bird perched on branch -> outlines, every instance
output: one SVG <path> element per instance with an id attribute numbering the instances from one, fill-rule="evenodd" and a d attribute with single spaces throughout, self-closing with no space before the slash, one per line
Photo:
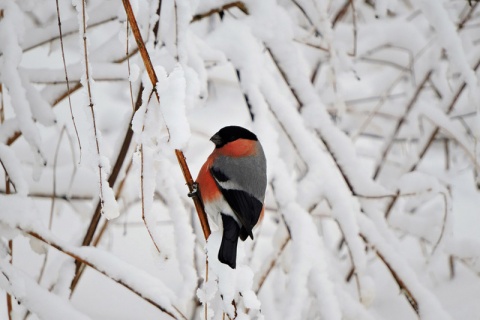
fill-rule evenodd
<path id="1" fill-rule="evenodd" d="M 264 201 L 267 182 L 266 173 L 266 160 L 263 149 L 255 134 L 244 128 L 237 126 L 226 126 L 213 135 L 210 140 L 215 144 L 215 148 L 202 167 L 196 181 L 199 193 L 204 205 L 206 213 L 219 225 L 223 225 L 223 234 L 218 256 L 219 261 L 235 269 L 236 265 L 237 248 L 238 238 L 244 241 L 249 237 L 253 238 L 252 229 L 257 223 L 264 210 Z"/>

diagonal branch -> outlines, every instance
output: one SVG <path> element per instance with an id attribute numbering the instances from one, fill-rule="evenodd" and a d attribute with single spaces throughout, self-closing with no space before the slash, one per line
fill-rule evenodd
<path id="1" fill-rule="evenodd" d="M 129 22 L 131 26 L 133 34 L 137 43 L 141 56 L 150 79 L 154 88 L 158 80 L 150 58 L 145 46 L 135 17 L 129 0 L 122 0 L 127 16 Z M 192 197 L 206 239 L 209 235 L 210 228 L 201 200 L 197 197 Z M 189 169 L 182 151 L 177 149 L 175 151 L 187 184 L 190 191 L 194 190 L 193 180 L 190 173 Z M 159 98 L 158 93 L 155 91 L 158 100 Z"/>
<path id="2" fill-rule="evenodd" d="M 198 21 L 215 14 L 220 13 L 224 11 L 235 7 L 242 11 L 244 13 L 248 15 L 249 13 L 248 9 L 245 4 L 241 1 L 234 1 L 236 2 L 228 3 L 218 8 L 215 8 L 203 13 L 195 14 L 192 19 L 190 23 Z"/>
<path id="3" fill-rule="evenodd" d="M 151 294 L 146 294 L 140 291 L 138 284 L 127 280 L 113 274 L 108 270 L 112 267 L 106 267 L 101 265 L 92 257 L 88 254 L 82 254 L 82 248 L 68 248 L 60 243 L 52 239 L 35 231 L 25 229 L 19 226 L 16 227 L 23 232 L 44 243 L 49 245 L 63 253 L 88 266 L 96 270 L 129 290 L 137 295 L 174 319 L 187 319 L 179 310 L 179 309 L 172 304 L 172 306 L 175 311 L 169 310 L 170 308 L 164 305 L 164 301 L 160 302 L 153 298 Z M 124 265 L 115 264 L 114 269 L 127 271 L 128 266 Z M 121 272 L 117 273 L 122 274 Z"/>
<path id="4" fill-rule="evenodd" d="M 118 177 L 121 169 L 126 159 L 128 151 L 130 147 L 133 136 L 133 131 L 130 125 L 126 131 L 121 148 L 116 161 L 112 169 L 110 176 L 108 180 L 109 185 L 113 188 Z M 91 244 L 96 230 L 98 226 L 101 216 L 101 204 L 98 200 L 95 211 L 83 240 L 82 245 L 87 246 Z M 81 263 L 77 259 L 76 266 L 76 271 L 75 276 L 72 282 L 71 287 L 72 292 L 73 292 L 83 272 L 83 268 Z M 143 90 L 143 86 L 141 86 L 137 96 L 137 100 L 135 106 L 135 112 L 140 107 L 141 103 L 141 99 Z"/>
<path id="5" fill-rule="evenodd" d="M 427 73 L 421 83 L 417 87 L 417 88 L 409 102 L 401 119 L 398 121 L 393 133 L 391 136 L 384 149 L 375 171 L 374 172 L 373 179 L 376 180 L 385 162 L 387 156 L 393 145 L 393 141 L 397 136 L 402 126 L 405 122 L 409 116 L 410 112 L 418 99 L 426 84 L 429 80 L 432 74 L 433 70 L 427 71 Z"/>

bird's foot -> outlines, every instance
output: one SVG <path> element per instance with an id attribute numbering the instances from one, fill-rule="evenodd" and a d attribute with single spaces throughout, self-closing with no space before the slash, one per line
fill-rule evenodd
<path id="1" fill-rule="evenodd" d="M 192 187 L 192 191 L 188 193 L 188 197 L 197 197 L 199 193 L 198 187 L 198 183 L 197 182 L 193 182 Z"/>

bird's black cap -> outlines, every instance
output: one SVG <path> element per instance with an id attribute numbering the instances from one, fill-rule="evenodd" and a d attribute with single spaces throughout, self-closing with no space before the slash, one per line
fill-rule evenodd
<path id="1" fill-rule="evenodd" d="M 238 126 L 228 126 L 219 130 L 216 134 L 212 136 L 210 140 L 216 145 L 216 148 L 221 148 L 226 144 L 230 142 L 234 141 L 238 139 L 244 139 L 256 141 L 258 140 L 256 135 L 250 131 L 242 127 Z"/>

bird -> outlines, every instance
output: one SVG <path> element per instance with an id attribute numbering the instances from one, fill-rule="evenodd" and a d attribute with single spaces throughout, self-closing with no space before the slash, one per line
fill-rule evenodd
<path id="1" fill-rule="evenodd" d="M 214 149 L 201 168 L 195 182 L 198 194 L 203 203 L 206 212 L 218 227 L 223 225 L 223 231 L 221 243 L 218 254 L 218 260 L 234 269 L 236 268 L 237 246 L 239 237 L 244 242 L 249 236 L 253 241 L 254 237 L 252 231 L 254 227 L 258 222 L 264 211 L 264 203 L 267 184 L 267 171 L 266 159 L 262 145 L 255 134 L 241 126 L 226 126 L 221 129 L 209 139 L 216 145 Z"/>

